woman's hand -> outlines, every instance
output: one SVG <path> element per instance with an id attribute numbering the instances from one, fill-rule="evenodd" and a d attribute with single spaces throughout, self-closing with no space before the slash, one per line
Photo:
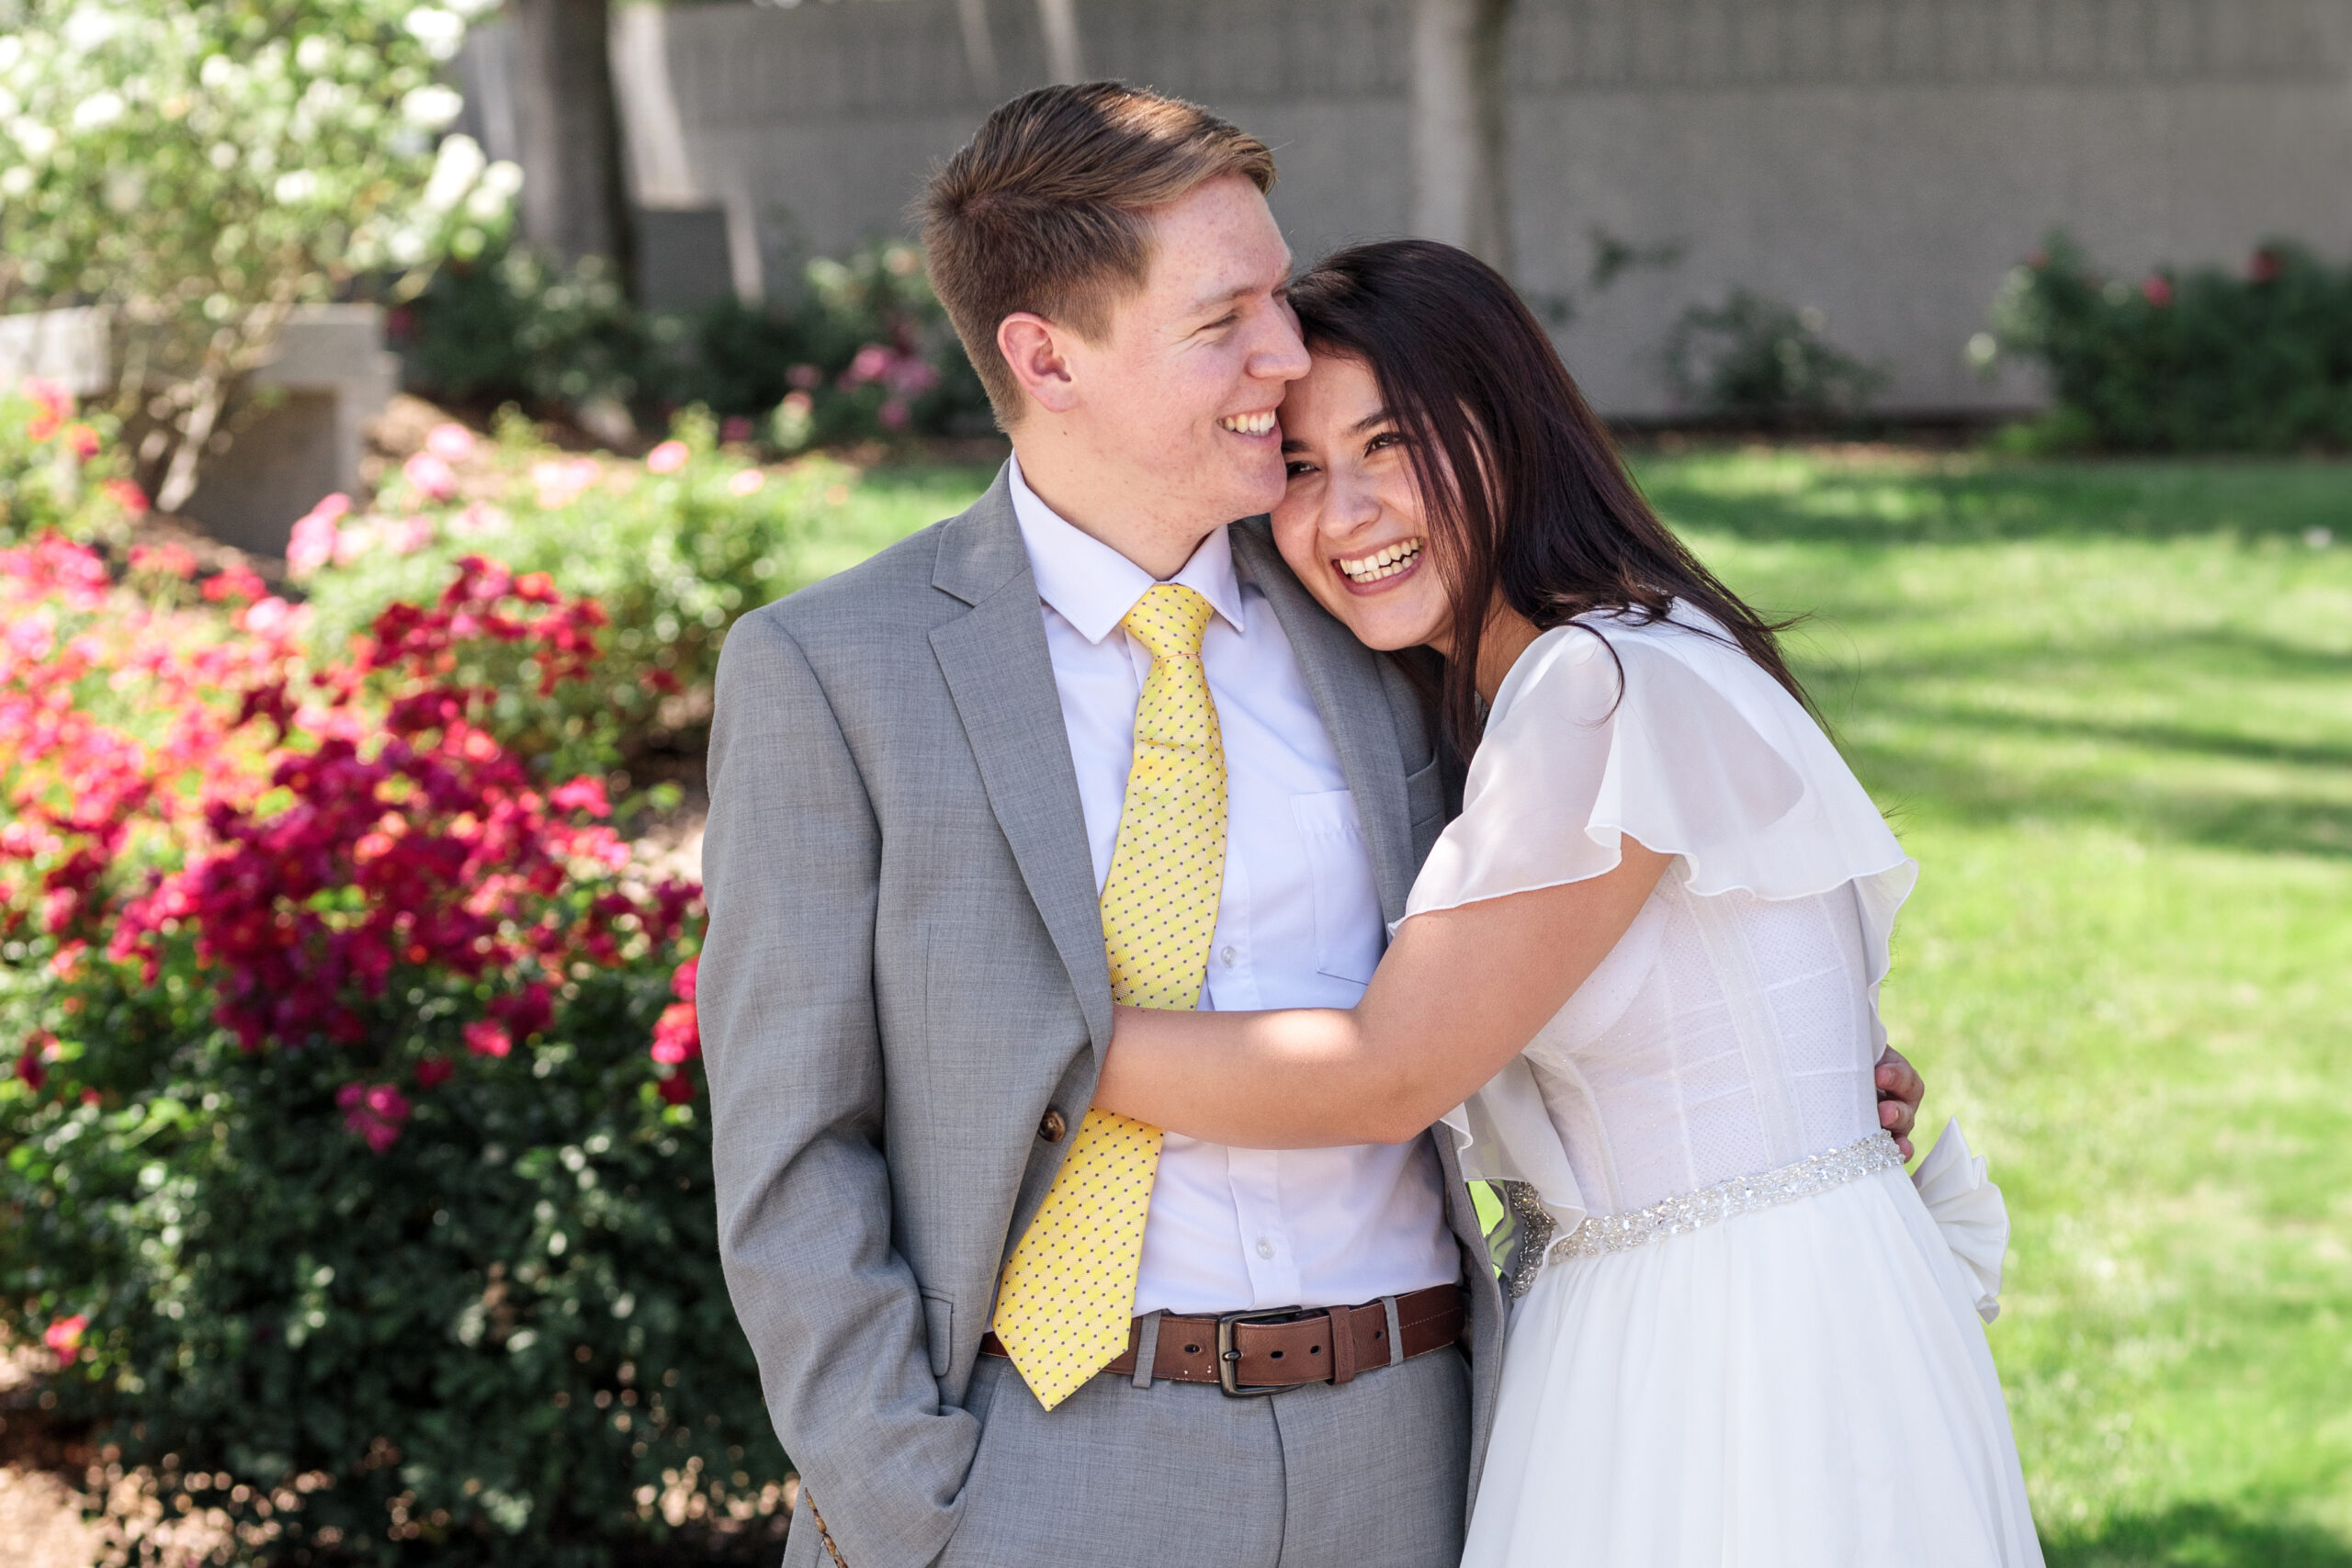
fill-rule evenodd
<path id="1" fill-rule="evenodd" d="M 1617 868 L 1588 880 L 1417 915 L 1405 921 L 1356 1009 L 1222 1012 L 1121 1009 L 1093 1104 L 1185 1134 L 1241 1148 L 1313 1147 L 1408 1141 L 1483 1086 L 1555 1015 L 1623 936 L 1671 859 L 1627 839 Z"/>

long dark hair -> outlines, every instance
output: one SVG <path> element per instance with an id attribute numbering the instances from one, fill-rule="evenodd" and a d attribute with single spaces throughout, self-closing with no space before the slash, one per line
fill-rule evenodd
<path id="1" fill-rule="evenodd" d="M 1713 617 L 1745 653 L 1810 709 L 1779 648 L 1777 634 L 1793 623 L 1767 621 L 1705 568 L 1652 511 L 1543 329 L 1505 278 L 1466 252 L 1439 243 L 1407 239 L 1358 245 L 1326 257 L 1295 280 L 1289 294 L 1310 350 L 1359 360 L 1370 370 L 1404 441 L 1422 500 L 1430 545 L 1453 604 L 1449 655 L 1438 678 L 1437 703 L 1447 740 L 1464 759 L 1475 749 L 1481 724 L 1474 678 L 1489 607 L 1497 597 L 1545 630 L 1597 609 L 1655 621 L 1677 600 Z"/>

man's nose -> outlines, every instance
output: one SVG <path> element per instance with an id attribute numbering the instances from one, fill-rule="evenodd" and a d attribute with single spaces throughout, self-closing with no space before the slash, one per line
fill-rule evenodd
<path id="1" fill-rule="evenodd" d="M 1311 359 L 1289 310 L 1279 307 L 1266 313 L 1266 321 L 1250 364 L 1250 372 L 1259 378 L 1287 381 L 1302 378 L 1310 368 Z"/>

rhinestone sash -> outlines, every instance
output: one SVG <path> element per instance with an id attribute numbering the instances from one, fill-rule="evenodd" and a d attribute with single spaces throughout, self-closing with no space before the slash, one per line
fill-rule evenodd
<path id="1" fill-rule="evenodd" d="M 1623 1252 L 1738 1215 L 1796 1201 L 1888 1168 L 1899 1168 L 1905 1162 L 1891 1135 L 1882 1129 L 1849 1145 L 1819 1154 L 1768 1172 L 1735 1179 L 1623 1214 L 1589 1217 L 1549 1249 L 1548 1261 L 1559 1261 Z"/>

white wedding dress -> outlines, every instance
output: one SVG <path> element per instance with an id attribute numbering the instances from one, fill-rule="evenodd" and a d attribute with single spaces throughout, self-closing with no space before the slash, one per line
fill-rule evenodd
<path id="1" fill-rule="evenodd" d="M 1468 777 L 1464 813 L 1445 830 L 1412 891 L 1409 914 L 1589 878 L 1618 864 L 1621 835 L 1676 857 L 1623 940 L 1519 1058 L 1451 1117 L 1467 1177 L 1505 1181 L 1521 1235 L 1499 1402 L 1468 1538 L 1464 1568 L 1934 1568 L 2041 1562 L 2002 1394 L 1980 1319 L 1992 1317 L 2007 1225 L 1998 1196 L 1951 1126 L 1914 1184 L 1877 1121 L 1872 1067 L 1885 1040 L 1875 1013 L 1893 921 L 1916 871 L 1834 748 L 1802 706 L 1702 616 L 1680 608 L 1666 623 L 1596 615 L 1539 637 L 1503 682 Z"/>

